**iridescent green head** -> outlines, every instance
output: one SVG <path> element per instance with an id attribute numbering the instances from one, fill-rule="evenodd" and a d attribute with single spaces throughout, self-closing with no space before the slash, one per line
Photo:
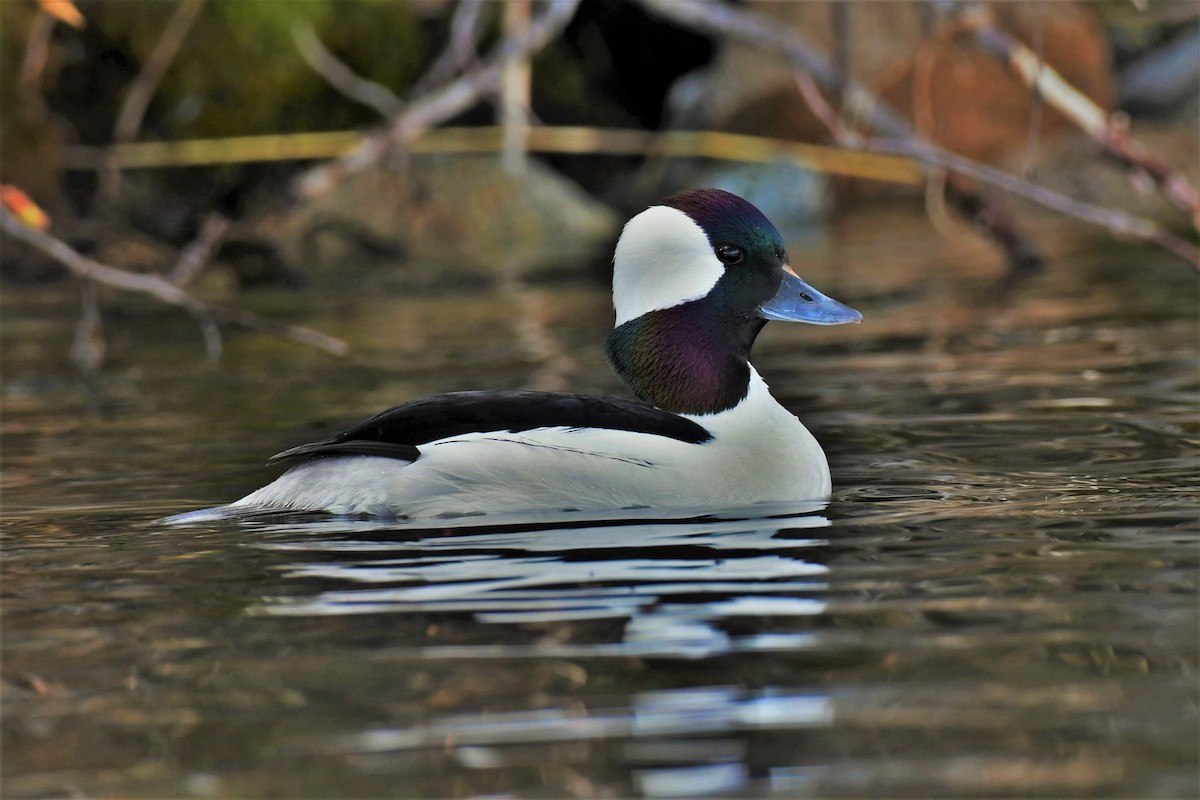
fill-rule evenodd
<path id="1" fill-rule="evenodd" d="M 606 353 L 615 371 L 637 396 L 665 410 L 692 415 L 715 413 L 734 407 L 746 394 L 750 376 L 748 358 L 753 341 L 767 320 L 804 321 L 821 325 L 861 321 L 861 314 L 807 286 L 790 268 L 781 236 L 768 219 L 748 201 L 720 189 L 684 191 L 635 216 L 625 227 L 615 253 L 613 290 L 618 322 L 606 341 Z"/>

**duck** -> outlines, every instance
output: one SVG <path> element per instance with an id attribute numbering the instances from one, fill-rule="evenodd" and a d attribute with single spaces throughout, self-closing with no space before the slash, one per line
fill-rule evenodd
<path id="1" fill-rule="evenodd" d="M 682 191 L 636 214 L 623 228 L 614 252 L 612 287 L 615 323 L 603 346 L 610 366 L 636 399 L 533 391 L 465 391 L 436 395 L 392 407 L 332 437 L 283 450 L 267 463 L 290 465 L 276 480 L 229 504 L 169 518 L 181 522 L 272 512 L 320 512 L 339 516 L 420 520 L 508 513 L 608 513 L 638 509 L 712 509 L 827 500 L 831 492 L 830 470 L 821 446 L 801 421 L 775 399 L 748 357 L 756 338 L 769 320 L 827 325 L 861 322 L 861 313 L 811 287 L 791 268 L 780 232 L 752 203 L 730 192 L 711 188 Z"/>

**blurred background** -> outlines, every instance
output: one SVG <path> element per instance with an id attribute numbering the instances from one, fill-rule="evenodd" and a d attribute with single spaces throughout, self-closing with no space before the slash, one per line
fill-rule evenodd
<path id="1" fill-rule="evenodd" d="M 186 280 L 200 277 L 200 293 L 266 284 L 307 286 L 365 280 L 412 288 L 492 285 L 503 276 L 603 274 L 621 222 L 651 202 L 683 188 L 715 184 L 753 198 L 797 246 L 816 241 L 834 220 L 865 204 L 928 202 L 932 228 L 950 236 L 983 235 L 1016 272 L 1042 262 L 1045 251 L 1010 195 L 969 174 L 918 164 L 914 147 L 929 144 L 1014 177 L 1036 195 L 1039 188 L 1174 230 L 1195 241 L 1199 44 L 1195 4 L 1184 2 L 999 3 L 745 3 L 734 6 L 602 0 L 556 9 L 526 2 L 364 2 L 244 3 L 234 0 L 122 3 L 21 0 L 3 4 L 3 175 L 53 220 L 52 234 L 105 264 L 135 272 L 168 272 L 189 244 L 199 247 Z M 3 253 L 3 279 L 24 283 L 62 278 L 62 267 L 42 252 L 10 243 Z M 1101 213 L 1083 216 L 1102 225 L 1083 236 L 1128 235 L 1139 223 Z M 314 172 L 363 148 L 364 137 L 378 150 L 351 170 Z M 1049 74 L 1038 86 L 1017 65 L 1023 55 Z M 871 154 L 881 141 L 902 144 L 900 155 Z M 540 40 L 521 47 L 531 27 Z"/>
<path id="2" fill-rule="evenodd" d="M 0 416 L 2 521 L 4 797 L 1197 797 L 1198 776 L 1197 424 L 1200 11 L 1193 0 L 1074 2 L 770 2 L 374 0 L 0 1 Z M 600 349 L 613 320 L 608 280 L 613 246 L 625 219 L 672 191 L 715 185 L 744 195 L 779 226 L 800 275 L 865 314 L 857 326 L 768 325 L 753 354 L 774 395 L 810 428 L 829 456 L 835 495 L 816 515 L 653 520 L 418 529 L 401 521 L 162 526 L 158 517 L 230 501 L 267 482 L 269 454 L 323 437 L 394 404 L 450 390 L 524 388 L 626 395 Z"/>

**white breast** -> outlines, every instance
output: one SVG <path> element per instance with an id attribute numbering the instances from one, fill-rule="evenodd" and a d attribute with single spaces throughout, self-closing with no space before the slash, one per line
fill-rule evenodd
<path id="1" fill-rule="evenodd" d="M 718 414 L 692 417 L 715 435 L 712 441 L 694 445 L 665 437 L 611 430 L 551 428 L 518 433 L 474 433 L 421 445 L 422 457 L 411 463 L 385 458 L 351 456 L 319 459 L 298 465 L 269 485 L 236 502 L 233 506 L 322 510 L 340 514 L 394 515 L 418 518 L 527 511 L 607 511 L 639 507 L 708 510 L 775 501 L 826 500 L 831 489 L 827 463 L 820 446 L 799 421 L 776 402 L 757 373 L 752 371 L 748 398 L 735 408 Z"/>

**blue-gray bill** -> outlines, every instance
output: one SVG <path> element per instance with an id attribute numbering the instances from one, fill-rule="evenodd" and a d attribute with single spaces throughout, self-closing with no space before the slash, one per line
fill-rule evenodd
<path id="1" fill-rule="evenodd" d="M 861 313 L 813 288 L 785 266 L 784 278 L 779 290 L 775 296 L 758 307 L 760 317 L 768 320 L 806 322 L 811 324 L 830 325 L 862 322 Z"/>

